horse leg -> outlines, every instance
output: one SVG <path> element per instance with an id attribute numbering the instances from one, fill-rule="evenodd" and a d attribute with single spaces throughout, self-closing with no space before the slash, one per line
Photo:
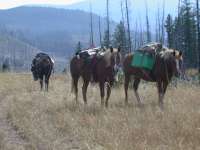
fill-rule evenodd
<path id="1" fill-rule="evenodd" d="M 85 104 L 87 104 L 87 95 L 86 97 L 87 89 L 89 84 L 89 80 L 84 80 L 83 86 L 82 89 L 83 99 Z"/>
<path id="2" fill-rule="evenodd" d="M 79 77 L 73 77 L 73 85 L 75 92 L 75 98 L 77 104 L 78 102 L 78 83 Z"/>
<path id="3" fill-rule="evenodd" d="M 45 76 L 45 88 L 48 93 L 49 81 L 49 76 Z"/>
<path id="4" fill-rule="evenodd" d="M 108 107 L 108 101 L 110 97 L 111 93 L 111 84 L 109 82 L 107 85 L 107 94 L 105 106 Z"/>
<path id="5" fill-rule="evenodd" d="M 130 76 L 129 75 L 125 75 L 125 81 L 124 85 L 125 95 L 125 103 L 127 106 L 128 102 L 128 88 L 130 80 Z"/>
<path id="6" fill-rule="evenodd" d="M 141 104 L 141 102 L 138 91 L 137 91 L 139 86 L 140 80 L 141 79 L 135 79 L 133 85 L 135 95 L 138 102 L 141 107 L 142 102 Z"/>
<path id="7" fill-rule="evenodd" d="M 40 82 L 41 92 L 43 88 L 43 76 L 40 76 L 39 78 L 40 80 Z"/>
<path id="8" fill-rule="evenodd" d="M 100 82 L 99 85 L 100 89 L 101 101 L 101 105 L 103 108 L 104 104 L 104 95 L 105 97 L 104 88 L 104 82 Z"/>
<path id="9" fill-rule="evenodd" d="M 164 89 L 163 82 L 159 81 L 157 84 L 159 85 L 157 85 L 158 87 L 159 101 L 159 105 L 162 111 L 164 108 L 163 103 L 164 93 Z M 166 89 L 165 90 L 166 92 Z"/>
<path id="10" fill-rule="evenodd" d="M 162 86 L 163 89 L 161 97 L 160 101 L 161 99 L 160 103 L 161 101 L 161 108 L 164 109 L 164 102 L 163 102 L 166 91 L 167 90 L 168 82 L 163 82 L 163 88 Z"/>

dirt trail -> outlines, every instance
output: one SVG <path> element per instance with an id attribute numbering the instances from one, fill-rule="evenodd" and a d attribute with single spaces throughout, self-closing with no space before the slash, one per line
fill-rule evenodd
<path id="1" fill-rule="evenodd" d="M 27 140 L 23 139 L 23 138 L 12 125 L 8 122 L 7 117 L 6 105 L 7 104 L 3 103 L 4 98 L 3 100 L 1 96 L 0 103 L 0 150 L 9 150 L 13 149 L 18 150 L 18 149 L 23 150 L 33 149 L 30 145 Z"/>

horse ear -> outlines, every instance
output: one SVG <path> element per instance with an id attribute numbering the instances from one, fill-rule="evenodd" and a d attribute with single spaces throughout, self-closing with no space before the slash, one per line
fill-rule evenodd
<path id="1" fill-rule="evenodd" d="M 179 56 L 181 57 L 183 55 L 182 51 L 179 51 Z"/>
<path id="2" fill-rule="evenodd" d="M 121 47 L 119 45 L 118 50 L 119 53 L 121 51 Z"/>
<path id="3" fill-rule="evenodd" d="M 110 49 L 110 52 L 113 53 L 113 47 L 111 45 Z"/>
<path id="4" fill-rule="evenodd" d="M 163 47 L 162 43 L 158 43 L 158 49 L 162 49 Z"/>
<path id="5" fill-rule="evenodd" d="M 174 49 L 173 53 L 173 56 L 176 56 L 176 51 Z"/>

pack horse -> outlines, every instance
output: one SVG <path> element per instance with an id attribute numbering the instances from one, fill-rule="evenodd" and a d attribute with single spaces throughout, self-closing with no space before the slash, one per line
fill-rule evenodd
<path id="1" fill-rule="evenodd" d="M 45 82 L 45 90 L 48 91 L 49 82 L 49 78 L 50 78 L 54 65 L 54 61 L 51 57 L 44 53 L 38 53 L 32 61 L 31 69 L 33 76 L 33 77 L 36 82 L 39 78 L 40 82 L 41 90 L 43 89 L 43 82 Z"/>
<path id="2" fill-rule="evenodd" d="M 145 46 L 141 49 L 132 54 L 127 55 L 125 59 L 123 64 L 123 68 L 125 76 L 124 91 L 125 89 L 125 102 L 127 105 L 128 101 L 128 91 L 129 83 L 132 75 L 134 79 L 133 87 L 135 95 L 139 104 L 141 104 L 141 102 L 138 91 L 138 87 L 140 83 L 141 79 L 151 82 L 156 82 L 157 84 L 159 99 L 159 104 L 162 110 L 163 108 L 163 99 L 166 92 L 167 87 L 171 80 L 173 76 L 179 76 L 182 62 L 183 60 L 182 56 L 182 52 L 180 51 L 169 49 L 162 47 L 162 45 L 158 44 L 152 44 L 154 45 L 149 45 Z M 153 58 L 148 56 L 153 55 Z M 143 58 L 143 61 L 139 61 L 142 60 Z"/>
<path id="3" fill-rule="evenodd" d="M 80 52 L 80 53 L 73 57 L 70 63 L 70 69 L 72 80 L 72 86 L 75 92 L 76 100 L 77 102 L 78 92 L 78 81 L 81 76 L 83 78 L 83 82 L 82 91 L 84 103 L 87 104 L 87 99 L 86 95 L 88 86 L 91 80 L 95 82 L 99 83 L 100 92 L 101 100 L 101 104 L 103 107 L 105 103 L 106 108 L 108 106 L 108 102 L 111 92 L 111 87 L 113 84 L 115 76 L 117 72 L 117 68 L 120 67 L 121 63 L 121 59 L 120 48 L 116 49 L 110 47 L 110 49 L 103 49 L 101 48 L 97 49 L 93 49 Z M 105 86 L 107 90 L 107 93 L 106 100 L 104 103 L 105 90 Z"/>

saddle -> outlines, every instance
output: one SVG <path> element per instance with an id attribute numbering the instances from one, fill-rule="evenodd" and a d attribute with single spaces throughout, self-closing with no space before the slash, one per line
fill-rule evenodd
<path id="1" fill-rule="evenodd" d="M 96 47 L 98 48 L 94 48 L 80 51 L 76 56 L 78 59 L 83 59 L 84 63 L 84 67 L 85 66 L 89 67 L 92 75 L 92 82 L 96 82 L 97 81 L 96 70 L 96 66 L 99 61 L 104 57 L 105 53 L 105 49 L 100 47 Z"/>
<path id="2" fill-rule="evenodd" d="M 161 50 L 162 52 L 163 47 L 161 43 L 153 42 L 151 43 L 149 43 L 145 45 L 140 48 L 139 47 L 139 51 L 141 51 L 155 55 L 158 53 L 160 53 Z"/>
<path id="3" fill-rule="evenodd" d="M 94 58 L 100 58 L 101 56 L 101 52 L 102 54 L 103 49 L 99 47 L 91 49 L 83 50 L 76 55 L 78 59 L 81 58 L 83 59 L 86 64 L 90 63 Z"/>

